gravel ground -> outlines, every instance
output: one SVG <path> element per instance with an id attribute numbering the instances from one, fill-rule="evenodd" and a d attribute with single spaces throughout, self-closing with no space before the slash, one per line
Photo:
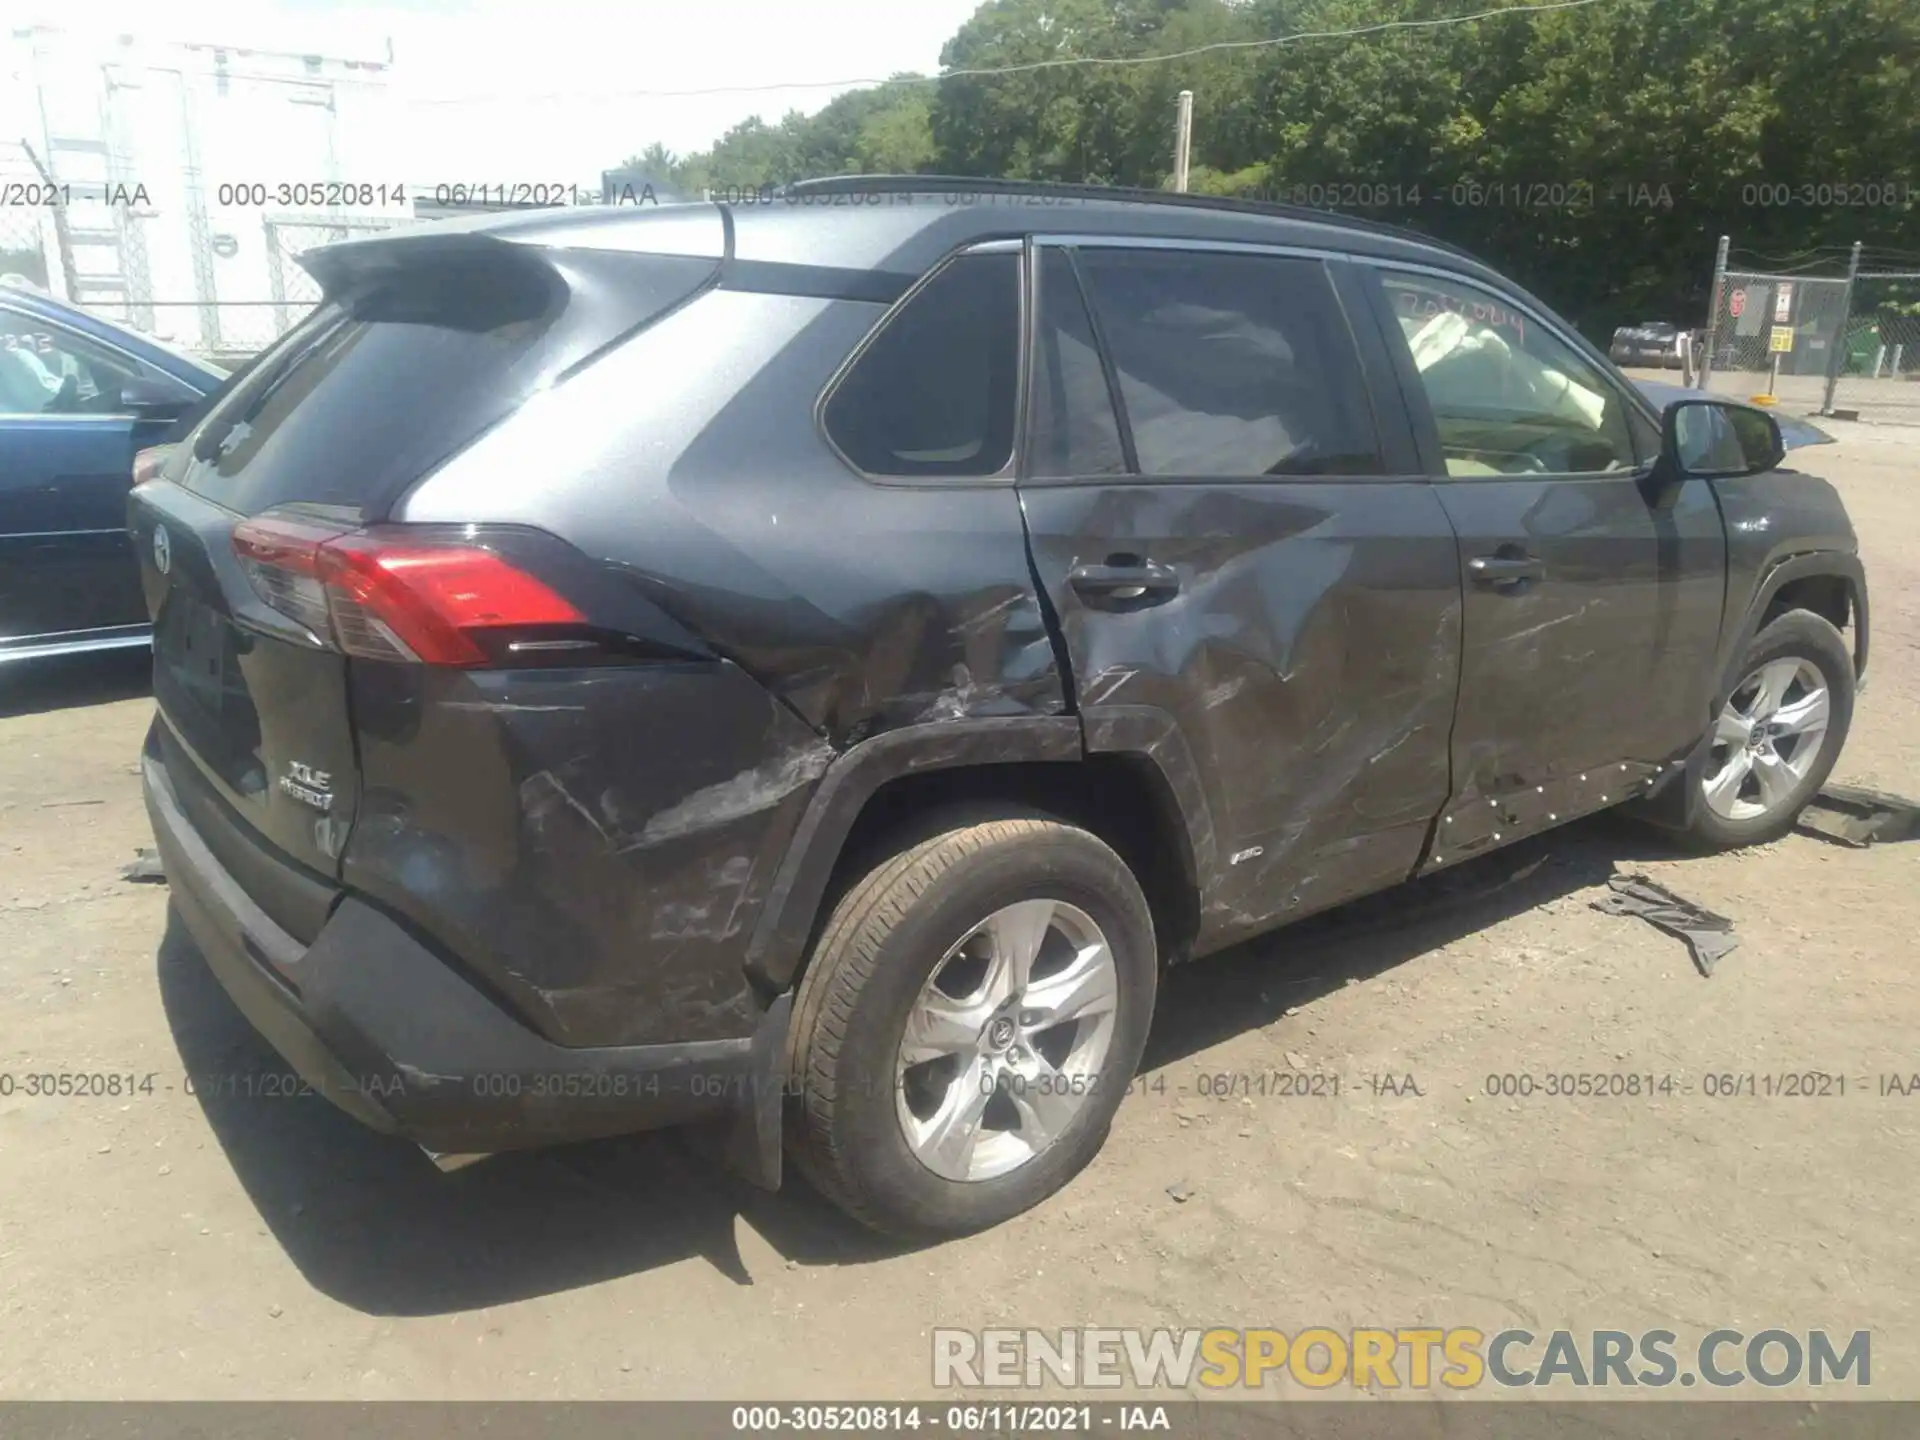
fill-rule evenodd
<path id="1" fill-rule="evenodd" d="M 407 1145 L 368 1134 L 315 1098 L 265 1093 L 284 1068 L 238 1017 L 169 913 L 166 888 L 118 878 L 148 836 L 133 760 L 151 709 L 139 662 L 107 661 L 6 676 L 0 694 L 0 1075 L 53 1071 L 152 1075 L 152 1092 L 99 1099 L 0 1097 L 0 1398 L 896 1397 L 931 1393 L 930 1329 L 987 1325 L 1470 1326 L 1497 1329 L 1872 1330 L 1874 1396 L 1920 1399 L 1919 1096 L 1881 1095 L 1881 1076 L 1919 1072 L 1920 987 L 1908 948 L 1920 926 L 1920 844 L 1850 851 L 1801 835 L 1740 855 L 1691 859 L 1607 817 L 1464 869 L 1444 886 L 1399 891 L 1189 968 L 1167 983 L 1144 1084 L 1128 1098 L 1103 1157 L 1061 1197 L 995 1232 L 930 1249 L 902 1250 L 860 1234 L 801 1188 L 763 1196 L 712 1170 L 678 1139 L 656 1136 L 503 1160 L 444 1177 Z M 1845 441 L 1801 461 L 1842 487 L 1862 537 L 1875 601 L 1872 677 L 1836 778 L 1920 794 L 1919 431 L 1835 424 Z M 1641 871 L 1736 921 L 1741 946 L 1706 980 L 1672 938 L 1589 908 L 1610 869 Z M 1639 1099 L 1500 1098 L 1486 1093 L 1490 1073 L 1671 1073 L 1682 1087 Z M 1708 1097 L 1708 1075 L 1844 1075 L 1845 1095 Z M 1307 1099 L 1213 1092 L 1283 1071 L 1341 1076 L 1340 1094 Z M 252 1075 L 255 1092 L 189 1093 L 186 1074 Z"/>

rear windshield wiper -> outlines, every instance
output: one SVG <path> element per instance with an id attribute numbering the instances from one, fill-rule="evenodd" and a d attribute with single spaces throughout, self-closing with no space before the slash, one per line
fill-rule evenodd
<path id="1" fill-rule="evenodd" d="M 305 341 L 292 345 L 268 365 L 249 374 L 244 382 L 233 390 L 195 439 L 192 454 L 196 462 L 209 463 L 217 457 L 228 436 L 237 426 L 259 414 L 288 375 L 317 348 L 336 333 L 348 317 L 342 312 L 330 321 L 319 325 Z"/>

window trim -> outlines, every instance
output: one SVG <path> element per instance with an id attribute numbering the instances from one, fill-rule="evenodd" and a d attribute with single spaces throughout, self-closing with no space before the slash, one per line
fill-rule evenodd
<path id="1" fill-rule="evenodd" d="M 210 391 L 205 391 L 111 341 L 86 334 L 60 321 L 32 314 L 0 300 L 0 313 L 41 327 L 57 336 L 69 336 L 85 345 L 107 351 L 126 360 L 138 375 L 157 371 L 203 400 Z M 68 423 L 77 420 L 124 424 L 139 421 L 142 417 L 136 412 L 19 412 L 0 410 L 0 422 L 49 421 Z"/>
<path id="2" fill-rule="evenodd" d="M 1044 247 L 1058 246 L 1076 249 L 1113 248 L 1254 254 L 1326 260 L 1355 258 L 1351 252 L 1321 247 L 1275 242 L 1253 242 L 1197 237 L 1176 237 L 1091 233 L 1060 233 L 1035 234 L 1033 244 Z"/>
<path id="3" fill-rule="evenodd" d="M 1385 278 L 1394 273 L 1424 275 L 1469 287 L 1520 312 L 1590 365 L 1600 380 L 1660 429 L 1661 419 L 1650 403 L 1630 382 L 1623 385 L 1615 367 L 1583 338 L 1537 306 L 1475 276 L 1443 266 L 1356 256 L 1353 262 L 1364 269 L 1371 304 L 1387 343 L 1429 479 L 1436 483 L 1535 482 L 1546 480 L 1573 482 L 1644 480 L 1658 459 L 1641 460 L 1630 423 L 1627 428 L 1636 463 L 1632 469 L 1599 471 L 1546 471 L 1483 475 L 1452 475 L 1446 469 L 1433 410 L 1423 382 L 1412 365 L 1410 351 L 1386 293 Z"/>
<path id="4" fill-rule="evenodd" d="M 885 488 L 972 488 L 1015 485 L 1020 472 L 1026 442 L 1030 344 L 1032 323 L 1029 272 L 1033 263 L 1028 242 L 1019 237 L 1000 237 L 963 245 L 941 257 L 880 315 L 830 376 L 814 401 L 812 419 L 816 434 L 837 460 L 862 481 Z M 826 423 L 826 409 L 842 384 L 892 322 L 944 271 L 964 257 L 982 254 L 1014 254 L 1019 257 L 1016 267 L 1017 309 L 1013 437 L 1008 460 L 994 472 L 981 474 L 903 475 L 874 474 L 863 469 L 836 443 Z"/>
<path id="5" fill-rule="evenodd" d="M 1125 469 L 1121 472 L 1098 475 L 1036 477 L 1033 473 L 1032 454 L 1034 403 L 1032 393 L 1024 394 L 1017 454 L 1019 483 L 1026 485 L 1133 483 L 1145 478 L 1141 474 L 1118 374 L 1078 259 L 1077 249 L 1034 243 L 1028 250 L 1024 288 L 1032 298 L 1029 332 L 1023 338 L 1028 389 L 1036 388 L 1041 379 L 1039 356 L 1041 309 L 1046 302 L 1042 272 L 1045 250 L 1055 249 L 1062 255 L 1073 290 L 1086 317 L 1109 402 Z"/>
<path id="6" fill-rule="evenodd" d="M 1379 410 L 1383 400 L 1356 327 L 1362 317 L 1375 324 L 1372 314 L 1356 318 L 1335 268 L 1358 258 L 1348 251 L 1312 246 L 1199 238 L 1105 234 L 1051 233 L 1030 236 L 1034 254 L 1028 279 L 1028 294 L 1037 294 L 1039 252 L 1044 248 L 1064 248 L 1087 310 L 1131 469 L 1123 474 L 1060 477 L 1031 475 L 1024 466 L 1026 411 L 1022 412 L 1021 486 L 1039 488 L 1144 485 L 1310 485 L 1402 483 L 1426 478 L 1422 472 L 1395 473 L 1386 424 Z M 1382 472 L 1373 474 L 1185 475 L 1141 472 L 1130 419 L 1118 387 L 1117 367 L 1080 258 L 1082 250 L 1156 250 L 1318 261 L 1334 311 L 1346 333 L 1354 370 Z M 1037 343 L 1037 318 L 1030 323 L 1029 357 Z"/>

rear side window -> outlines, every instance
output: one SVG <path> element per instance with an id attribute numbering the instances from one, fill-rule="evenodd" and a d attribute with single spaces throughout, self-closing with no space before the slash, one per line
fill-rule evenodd
<path id="1" fill-rule="evenodd" d="M 1319 261 L 1245 254 L 1092 248 L 1078 256 L 1115 370 L 1140 469 L 1143 474 L 1233 477 L 1379 474 L 1383 470 L 1358 357 L 1325 269 Z"/>
<path id="2" fill-rule="evenodd" d="M 1041 250 L 1035 366 L 1032 381 L 1030 467 L 1032 475 L 1046 477 L 1096 476 L 1127 473 L 1127 465 L 1110 390 L 1072 259 L 1064 250 L 1050 247 Z"/>
<path id="3" fill-rule="evenodd" d="M 492 252 L 461 254 L 401 243 L 392 262 L 369 266 L 364 279 L 348 271 L 317 310 L 252 365 L 192 436 L 194 458 L 181 483 L 227 508 L 248 514 L 291 503 L 344 507 L 365 517 L 379 513 L 410 485 L 607 342 L 698 289 L 715 268 L 711 260 L 672 256 L 545 256 L 531 247 L 498 245 Z M 594 280 L 577 298 L 569 275 Z"/>
<path id="4" fill-rule="evenodd" d="M 871 476 L 989 476 L 1003 470 L 1011 456 L 1015 424 L 1019 336 L 1019 257 L 1016 253 L 962 254 L 943 266 L 893 314 L 833 389 L 822 415 L 827 435 L 852 465 Z"/>

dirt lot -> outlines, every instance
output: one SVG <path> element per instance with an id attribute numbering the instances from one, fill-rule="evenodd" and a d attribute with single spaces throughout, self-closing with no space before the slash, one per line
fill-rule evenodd
<path id="1" fill-rule="evenodd" d="M 910 1252 L 867 1239 L 802 1190 L 761 1196 L 710 1169 L 677 1140 L 655 1137 L 498 1161 L 444 1177 L 408 1146 L 366 1133 L 316 1099 L 187 1092 L 184 1076 L 283 1072 L 219 991 L 168 912 L 166 889 L 118 878 L 148 836 L 133 760 L 150 711 L 138 664 L 110 662 L 0 680 L 0 1073 L 105 1071 L 155 1077 L 153 1093 L 112 1099 L 0 1098 L 0 1397 L 897 1397 L 931 1392 L 929 1330 L 936 1325 L 1463 1325 L 1530 1328 L 1873 1330 L 1873 1394 L 1920 1399 L 1919 1099 L 1880 1095 L 1879 1076 L 1919 1072 L 1920 843 L 1852 852 L 1803 836 L 1733 857 L 1684 858 L 1618 820 L 1588 823 L 1436 888 L 1405 891 L 1191 968 L 1169 981 L 1148 1064 L 1165 1089 L 1131 1094 L 1102 1159 L 1060 1198 L 995 1233 Z M 1803 461 L 1842 486 L 1863 539 L 1875 603 L 1872 677 L 1837 778 L 1920 793 L 1920 431 L 1835 426 L 1846 440 Z M 1672 938 L 1588 908 L 1610 867 L 1644 872 L 1736 920 L 1741 944 L 1709 981 Z M 1489 1073 L 1671 1072 L 1693 1092 L 1634 1099 L 1493 1098 Z M 1707 1098 L 1703 1076 L 1808 1071 L 1847 1076 L 1845 1096 Z M 1215 1097 L 1213 1077 L 1295 1070 L 1340 1075 L 1339 1098 Z M 1411 1077 L 1418 1093 L 1374 1094 L 1371 1076 Z"/>

